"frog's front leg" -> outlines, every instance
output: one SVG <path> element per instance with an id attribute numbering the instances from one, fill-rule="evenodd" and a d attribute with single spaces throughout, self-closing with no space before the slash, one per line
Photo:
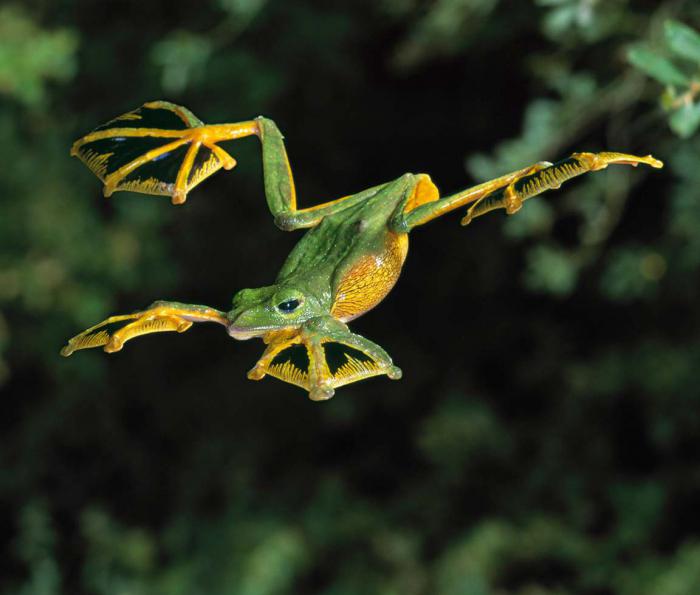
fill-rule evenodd
<path id="1" fill-rule="evenodd" d="M 301 327 L 272 333 L 265 337 L 268 346 L 260 359 L 248 374 L 249 379 L 259 380 L 268 375 L 304 388 L 312 400 L 326 400 L 334 396 L 335 388 L 370 377 L 384 374 L 393 379 L 401 378 L 401 370 L 394 365 L 390 357 L 380 346 L 350 331 L 345 324 L 330 316 L 323 316 L 306 321 Z"/>
<path id="2" fill-rule="evenodd" d="M 194 322 L 214 322 L 224 325 L 229 323 L 224 312 L 205 306 L 185 304 L 175 302 L 157 301 L 152 304 L 147 309 L 130 314 L 113 316 L 71 338 L 61 351 L 62 355 L 67 357 L 77 350 L 103 346 L 104 352 L 111 353 L 121 350 L 125 342 L 142 335 L 158 332 L 174 331 L 180 333 L 184 332 L 190 328 Z"/>

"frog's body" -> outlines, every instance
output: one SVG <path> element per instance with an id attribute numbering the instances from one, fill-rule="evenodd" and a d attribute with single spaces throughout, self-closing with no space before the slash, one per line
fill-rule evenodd
<path id="1" fill-rule="evenodd" d="M 289 255 L 273 285 L 238 291 L 228 313 L 204 306 L 159 301 L 142 312 L 112 317 L 72 338 L 62 352 L 66 356 L 79 349 L 101 346 L 108 352 L 119 351 L 127 340 L 144 334 L 163 331 L 185 332 L 195 322 L 216 322 L 223 325 L 234 339 L 261 337 L 268 347 L 248 376 L 257 380 L 269 374 L 307 389 L 314 400 L 329 399 L 336 387 L 381 373 L 399 379 L 401 372 L 381 347 L 351 332 L 345 324 L 376 306 L 395 286 L 408 252 L 408 234 L 414 228 L 455 209 L 469 205 L 463 224 L 495 208 L 505 208 L 510 215 L 520 209 L 523 201 L 580 174 L 616 164 L 663 166 L 651 156 L 641 157 L 619 153 L 576 153 L 555 165 L 544 161 L 442 199 L 427 174 L 410 174 L 350 196 L 305 209 L 298 209 L 292 175 L 281 134 L 273 121 L 263 118 L 239 123 L 205 126 L 188 109 L 165 102 L 151 102 L 96 129 L 75 143 L 72 150 L 105 182 L 105 196 L 119 189 L 170 195 L 174 204 L 184 203 L 189 190 L 220 168 L 231 169 L 237 162 L 216 143 L 256 134 L 262 141 L 266 200 L 277 225 L 284 230 L 309 229 Z"/>
<path id="2" fill-rule="evenodd" d="M 404 208 L 406 201 L 406 189 L 412 185 L 414 176 L 409 174 L 381 187 L 363 202 L 326 217 L 316 226 L 308 231 L 292 251 L 279 274 L 276 283 L 306 287 L 317 295 L 330 314 L 344 322 L 350 321 L 377 305 L 390 291 L 398 279 L 408 251 L 408 234 L 394 231 L 390 223 Z"/>

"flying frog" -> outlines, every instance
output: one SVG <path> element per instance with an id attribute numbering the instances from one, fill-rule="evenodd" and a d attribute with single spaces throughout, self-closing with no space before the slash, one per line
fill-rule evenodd
<path id="1" fill-rule="evenodd" d="M 350 331 L 346 324 L 378 305 L 394 287 L 407 255 L 410 231 L 454 210 L 466 207 L 462 225 L 494 209 L 504 209 L 508 215 L 516 213 L 527 199 L 558 186 L 573 177 L 614 164 L 663 166 L 657 158 L 613 152 L 576 153 L 556 163 L 543 161 L 442 198 L 428 174 L 407 174 L 357 193 L 311 207 L 299 208 L 283 137 L 273 120 L 263 117 L 232 124 L 206 125 L 185 108 L 165 101 L 153 101 L 108 122 L 73 143 L 71 154 L 80 158 L 104 183 L 104 196 L 120 190 L 170 196 L 173 204 L 184 204 L 190 190 L 221 168 L 232 169 L 237 162 L 219 143 L 255 135 L 261 142 L 266 202 L 276 225 L 284 231 L 309 229 L 291 252 L 272 285 L 236 292 L 229 311 L 170 301 L 157 301 L 142 311 L 111 317 L 70 339 L 60 353 L 67 357 L 77 350 L 101 346 L 109 353 L 120 351 L 126 341 L 145 334 L 168 331 L 185 332 L 195 323 L 210 322 L 222 325 L 233 339 L 245 340 L 259 336 L 267 346 L 262 356 L 247 376 L 257 381 L 268 375 L 306 389 L 312 401 L 332 398 L 335 388 L 380 374 L 396 380 L 403 374 L 381 346 Z"/>

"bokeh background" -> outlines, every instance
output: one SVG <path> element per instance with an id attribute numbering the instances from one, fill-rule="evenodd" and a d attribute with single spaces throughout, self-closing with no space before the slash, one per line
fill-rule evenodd
<path id="1" fill-rule="evenodd" d="M 358 1 L 270 0 L 135 1 L 27 0 L 0 4 L 0 590 L 26 595 L 304 595 L 697 595 L 700 591 L 700 134 L 700 36 L 700 8 L 696 2 L 609 0 L 362 0 Z M 249 138 L 230 148 L 240 166 L 205 182 L 177 209 L 164 198 L 121 193 L 105 201 L 98 181 L 67 153 L 72 141 L 97 125 L 154 98 L 184 104 L 206 122 L 237 121 L 261 114 L 274 118 L 285 133 L 302 202 L 306 205 L 354 192 L 408 172 L 428 172 L 445 194 L 543 159 L 555 161 L 573 151 L 609 149 L 654 154 L 668 164 L 664 170 L 617 168 L 587 176 L 527 203 L 516 217 L 493 213 L 462 229 L 457 214 L 415 231 L 402 279 L 385 302 L 352 326 L 387 349 L 405 372 L 400 383 L 378 378 L 341 389 L 329 403 L 310 403 L 301 390 L 271 379 L 253 383 L 244 377 L 263 349 L 260 342 L 233 343 L 220 329 L 201 324 L 183 336 L 164 334 L 138 339 L 114 356 L 86 351 L 64 360 L 57 353 L 67 338 L 111 314 L 142 308 L 158 297 L 226 308 L 237 289 L 269 284 L 299 235 L 278 232 L 264 206 L 258 145 Z"/>

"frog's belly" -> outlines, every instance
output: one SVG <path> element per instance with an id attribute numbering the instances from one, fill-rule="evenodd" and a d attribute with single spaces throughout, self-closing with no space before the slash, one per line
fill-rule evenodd
<path id="1" fill-rule="evenodd" d="M 395 284 L 399 276 L 408 251 L 408 234 L 401 234 L 389 233 L 384 250 L 380 253 L 369 254 L 363 257 L 355 263 L 337 284 L 331 314 L 342 321 L 346 322 L 358 317 L 374 307 L 383 300 Z"/>

